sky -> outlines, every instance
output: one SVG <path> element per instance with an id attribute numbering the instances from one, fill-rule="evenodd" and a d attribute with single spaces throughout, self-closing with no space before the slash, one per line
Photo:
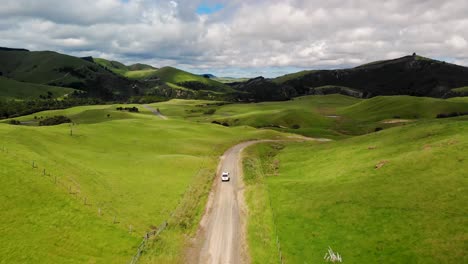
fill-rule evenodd
<path id="1" fill-rule="evenodd" d="M 139 62 L 150 64 L 157 67 L 173 66 L 195 73 L 211 73 L 218 76 L 245 77 L 265 76 L 271 77 L 306 69 L 327 69 L 351 67 L 372 61 L 396 58 L 415 52 L 420 55 L 458 64 L 468 66 L 468 0 L 388 0 L 384 1 L 368 0 L 229 0 L 22 0 L 2 0 L 0 6 L 0 46 L 41 50 L 51 50 L 76 56 L 91 56 L 120 61 L 127 64 Z"/>

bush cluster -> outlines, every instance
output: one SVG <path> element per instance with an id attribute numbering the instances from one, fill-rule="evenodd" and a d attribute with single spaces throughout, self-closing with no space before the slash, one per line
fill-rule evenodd
<path id="1" fill-rule="evenodd" d="M 116 110 L 123 111 L 135 112 L 139 112 L 139 109 L 136 107 L 117 107 Z"/>
<path id="2" fill-rule="evenodd" d="M 468 112 L 453 112 L 449 113 L 441 113 L 436 116 L 436 118 L 446 118 L 459 116 L 468 115 Z"/>
<path id="3" fill-rule="evenodd" d="M 10 119 L 9 124 L 14 125 L 19 125 L 22 123 L 20 121 L 16 120 L 11 120 Z"/>
<path id="4" fill-rule="evenodd" d="M 71 123 L 71 119 L 65 116 L 55 116 L 53 117 L 47 118 L 39 122 L 39 126 L 47 126 L 58 125 L 64 123 Z"/>

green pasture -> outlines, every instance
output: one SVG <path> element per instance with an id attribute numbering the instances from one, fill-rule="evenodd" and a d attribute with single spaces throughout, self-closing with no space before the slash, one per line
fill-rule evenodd
<path id="1" fill-rule="evenodd" d="M 343 263 L 463 263 L 467 261 L 466 231 L 468 224 L 466 216 L 468 193 L 467 165 L 466 154 L 468 150 L 468 120 L 465 116 L 452 119 L 427 120 L 335 142 L 322 143 L 306 142 L 297 143 L 261 145 L 250 148 L 245 159 L 247 190 L 246 196 L 249 207 L 249 244 L 253 263 L 276 263 L 279 256 L 272 239 L 278 235 L 285 263 L 321 263 L 329 246 L 343 257 Z"/>

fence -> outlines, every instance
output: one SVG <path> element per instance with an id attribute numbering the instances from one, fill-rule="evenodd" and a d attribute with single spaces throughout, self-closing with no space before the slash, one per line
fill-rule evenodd
<path id="1" fill-rule="evenodd" d="M 20 152 L 16 153 L 2 145 L 0 152 L 4 155 L 12 158 L 17 161 L 25 164 L 25 166 L 30 166 L 34 170 L 38 170 L 39 173 L 43 178 L 48 180 L 66 193 L 70 194 L 70 197 L 74 198 L 77 200 L 82 200 L 84 206 L 88 206 L 89 207 L 94 206 L 88 196 L 85 195 L 81 190 L 80 184 L 76 180 L 69 176 L 60 176 L 59 173 L 54 173 L 53 171 L 41 166 L 36 160 L 30 159 L 24 159 Z M 128 264 L 136 264 L 142 253 L 147 245 L 150 238 L 157 236 L 168 227 L 169 221 L 173 216 L 180 205 L 190 187 L 190 184 L 189 186 L 182 195 L 176 208 L 172 211 L 167 219 L 159 226 L 154 230 L 145 233 L 142 241 L 137 248 L 137 251 Z M 131 224 L 124 220 L 117 218 L 117 210 L 110 207 L 105 208 L 105 210 L 101 207 L 102 203 L 96 202 L 98 216 L 102 218 L 111 218 L 113 224 L 121 224 L 125 226 L 123 222 L 127 222 L 130 233 L 136 232 Z M 197 174 L 200 174 L 205 165 L 205 161 L 203 161 Z"/>
<path id="2" fill-rule="evenodd" d="M 6 157 L 10 157 L 16 161 L 22 163 L 28 167 L 30 166 L 33 170 L 37 170 L 38 174 L 45 180 L 47 180 L 66 193 L 70 194 L 70 197 L 82 202 L 83 206 L 91 207 L 96 206 L 98 216 L 106 219 L 114 224 L 120 224 L 128 226 L 131 232 L 136 232 L 132 229 L 133 225 L 129 224 L 127 220 L 118 218 L 118 211 L 114 208 L 106 206 L 107 207 L 102 207 L 105 203 L 94 202 L 97 204 L 92 204 L 90 197 L 83 192 L 80 185 L 77 180 L 70 176 L 64 176 L 59 173 L 54 172 L 54 170 L 43 166 L 35 160 L 31 159 L 24 159 L 20 152 L 16 153 L 16 152 L 4 146 L 0 148 L 1 153 Z"/>
<path id="3" fill-rule="evenodd" d="M 163 221 L 165 222 L 155 230 L 151 231 L 146 233 L 142 241 L 138 247 L 137 250 L 137 252 L 133 257 L 129 263 L 130 264 L 134 264 L 138 262 L 138 260 L 145 248 L 149 239 L 154 236 L 154 237 L 159 235 L 168 225 L 168 223 L 167 221 Z"/>

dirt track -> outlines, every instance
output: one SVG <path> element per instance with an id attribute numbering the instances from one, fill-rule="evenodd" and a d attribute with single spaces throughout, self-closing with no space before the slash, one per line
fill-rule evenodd
<path id="1" fill-rule="evenodd" d="M 207 207 L 207 211 L 200 224 L 200 231 L 196 239 L 199 248 L 195 249 L 196 253 L 191 256 L 190 263 L 214 263 L 218 264 L 237 263 L 244 263 L 248 262 L 248 256 L 245 243 L 245 215 L 246 213 L 243 195 L 243 187 L 241 161 L 241 153 L 244 148 L 250 145 L 257 143 L 259 141 L 251 141 L 239 144 L 226 151 L 222 157 L 218 169 L 217 177 L 210 195 Z M 231 178 L 229 182 L 221 182 L 220 171 L 229 171 Z"/>
<path id="2" fill-rule="evenodd" d="M 279 140 L 258 140 L 241 143 L 231 148 L 224 153 L 219 164 L 216 178 L 206 206 L 206 211 L 201 221 L 198 233 L 190 248 L 186 258 L 186 263 L 228 264 L 249 263 L 249 256 L 246 243 L 246 227 L 247 211 L 243 195 L 244 187 L 242 177 L 242 171 L 241 156 L 242 150 L 248 146 L 261 142 L 277 141 Z M 313 139 L 297 136 L 285 141 L 304 141 L 311 140 L 324 142 L 330 140 L 318 138 Z M 229 171 L 231 178 L 229 182 L 221 182 L 220 175 L 222 171 Z"/>
<path id="3" fill-rule="evenodd" d="M 160 109 L 155 109 L 148 105 L 143 105 L 143 107 L 150 111 L 154 114 L 158 116 L 162 119 L 167 120 L 168 118 L 166 116 L 162 115 L 160 111 L 158 110 Z"/>

